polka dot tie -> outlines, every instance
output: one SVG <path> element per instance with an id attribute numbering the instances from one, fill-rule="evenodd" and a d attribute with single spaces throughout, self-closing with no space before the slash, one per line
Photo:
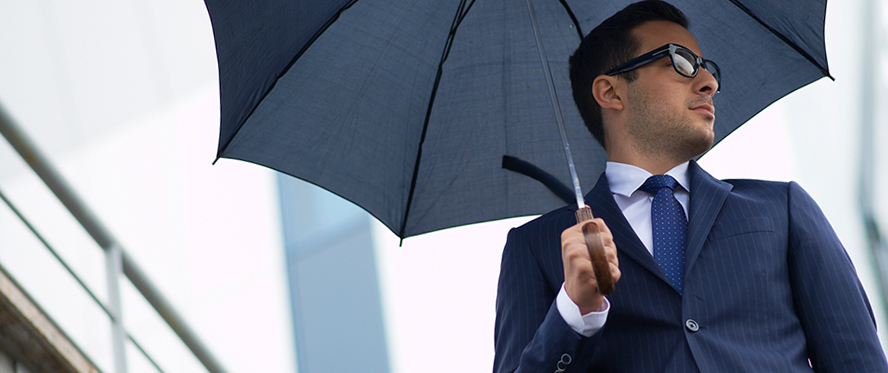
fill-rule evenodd
<path id="1" fill-rule="evenodd" d="M 674 197 L 673 190 L 677 184 L 675 179 L 667 175 L 654 175 L 647 179 L 639 189 L 643 191 L 654 195 L 651 207 L 651 216 L 654 252 L 654 257 L 672 283 L 675 289 L 681 294 L 685 259 L 685 251 L 687 239 L 687 219 L 682 206 Z"/>

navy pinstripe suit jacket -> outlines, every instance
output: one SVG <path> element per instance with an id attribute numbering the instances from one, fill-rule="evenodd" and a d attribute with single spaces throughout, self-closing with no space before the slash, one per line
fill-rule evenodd
<path id="1" fill-rule="evenodd" d="M 810 372 L 809 360 L 817 372 L 888 372 L 888 366 L 877 335 L 870 305 L 850 260 L 838 238 L 815 202 L 797 184 L 746 180 L 718 181 L 692 162 L 689 168 L 690 177 L 689 226 L 683 296 L 674 291 L 662 270 L 641 243 L 613 199 L 605 174 L 585 199 L 596 215 L 606 220 L 618 248 L 622 277 L 610 298 L 611 308 L 604 329 L 588 339 L 576 333 L 564 322 L 553 303 L 563 281 L 559 233 L 575 223 L 574 206 L 558 209 L 511 231 L 503 255 L 496 305 L 494 372 Z"/>

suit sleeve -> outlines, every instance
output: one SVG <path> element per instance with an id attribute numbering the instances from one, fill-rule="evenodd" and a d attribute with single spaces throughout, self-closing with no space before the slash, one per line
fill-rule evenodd
<path id="1" fill-rule="evenodd" d="M 789 268 L 793 289 L 793 300 L 805 333 L 809 357 L 815 370 L 819 372 L 888 372 L 888 365 L 877 334 L 871 307 L 851 261 L 838 238 L 822 212 L 810 196 L 797 183 L 790 183 L 788 187 L 789 219 Z"/>
<path id="2" fill-rule="evenodd" d="M 556 294 L 541 268 L 541 264 L 534 256 L 521 228 L 510 231 L 503 254 L 496 303 L 495 349 L 494 372 L 585 372 L 595 346 L 600 337 L 600 332 L 588 338 L 582 336 L 569 327 L 559 314 L 554 302 Z M 543 242 L 530 242 L 538 244 Z"/>

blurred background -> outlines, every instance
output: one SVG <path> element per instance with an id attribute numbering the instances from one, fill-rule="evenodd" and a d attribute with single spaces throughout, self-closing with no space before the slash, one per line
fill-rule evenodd
<path id="1" fill-rule="evenodd" d="M 494 308 L 500 257 L 507 231 L 533 217 L 473 225 L 409 238 L 403 242 L 359 208 L 314 186 L 256 165 L 224 159 L 214 163 L 219 127 L 218 75 L 212 31 L 205 6 L 201 0 L 80 0 L 0 0 L 0 105 L 110 233 L 222 367 L 231 372 L 487 372 L 492 368 Z M 759 114 L 699 161 L 714 177 L 796 180 L 817 200 L 848 250 L 871 300 L 885 345 L 886 307 L 878 263 L 884 251 L 879 223 L 888 213 L 888 198 L 871 187 L 888 182 L 885 121 L 886 11 L 877 1 L 847 0 L 828 4 L 826 32 L 830 71 L 837 81 L 822 79 L 786 97 Z M 115 372 L 112 324 L 108 315 L 75 280 L 73 272 L 101 303 L 112 303 L 103 248 L 95 242 L 7 141 L 0 141 L 0 190 L 9 202 L 0 206 L 0 266 L 97 369 Z M 119 275 L 123 323 L 129 336 L 125 345 L 126 366 L 130 372 L 198 372 L 206 370 L 130 281 Z M 31 371 L 25 359 L 0 355 L 0 372 L 8 365 L 16 372 Z"/>

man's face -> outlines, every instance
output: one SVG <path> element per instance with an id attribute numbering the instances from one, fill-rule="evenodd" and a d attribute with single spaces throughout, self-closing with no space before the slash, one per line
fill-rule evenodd
<path id="1" fill-rule="evenodd" d="M 701 67 L 694 78 L 685 77 L 675 72 L 670 57 L 664 57 L 637 69 L 637 79 L 629 84 L 626 104 L 628 119 L 627 131 L 633 147 L 642 154 L 659 157 L 668 157 L 683 162 L 707 151 L 713 144 L 715 111 L 712 101 L 717 85 L 715 78 Z M 703 56 L 695 39 L 686 29 L 675 23 L 664 21 L 650 21 L 637 26 L 633 32 L 641 46 L 635 55 L 640 55 L 669 43 L 678 44 L 688 48 L 699 56 Z"/>

